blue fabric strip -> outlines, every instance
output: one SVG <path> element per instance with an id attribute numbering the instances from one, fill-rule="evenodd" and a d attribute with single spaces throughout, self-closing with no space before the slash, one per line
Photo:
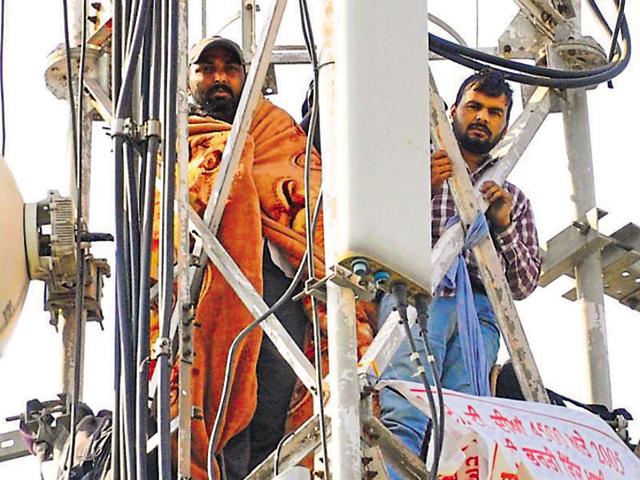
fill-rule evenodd
<path id="1" fill-rule="evenodd" d="M 465 365 L 470 376 L 475 395 L 486 396 L 490 395 L 488 369 L 485 350 L 477 312 L 475 306 L 473 293 L 466 263 L 461 252 L 456 258 L 440 284 L 440 288 L 447 287 L 456 291 L 456 308 L 458 329 Z M 463 251 L 472 248 L 490 232 L 484 214 L 480 212 L 466 233 Z M 455 217 L 449 220 L 448 225 L 457 222 L 459 218 Z"/>

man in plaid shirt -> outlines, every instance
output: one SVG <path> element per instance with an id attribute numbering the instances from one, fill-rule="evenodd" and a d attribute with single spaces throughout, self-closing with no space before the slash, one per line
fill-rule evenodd
<path id="1" fill-rule="evenodd" d="M 462 83 L 451 111 L 454 132 L 474 184 L 499 159 L 491 159 L 488 153 L 502 138 L 507 129 L 512 103 L 512 92 L 502 75 L 491 71 L 483 71 L 469 77 Z M 508 182 L 501 186 L 492 181 L 485 181 L 479 188 L 490 205 L 486 213 L 487 222 L 514 299 L 525 299 L 537 286 L 541 261 L 534 219 L 530 203 L 520 189 Z M 435 358 L 443 388 L 474 394 L 474 390 L 463 359 L 456 312 L 455 290 L 443 287 L 430 306 L 428 326 L 429 345 Z M 426 417 L 396 393 L 388 389 L 383 389 L 380 397 L 382 421 L 416 454 L 420 453 L 427 422 Z M 436 242 L 445 229 L 448 221 L 457 213 L 447 182 L 453 172 L 447 151 L 438 150 L 431 155 L 432 217 L 432 243 Z M 464 251 L 464 257 L 468 268 L 486 356 L 487 370 L 497 361 L 500 335 L 495 316 L 470 251 Z M 410 360 L 408 342 L 404 341 L 384 374 L 385 378 L 411 380 L 414 370 Z M 395 298 L 387 295 L 379 305 L 379 319 L 384 321 L 395 305 Z M 422 345 L 415 326 L 416 345 Z M 426 366 L 426 357 L 421 350 L 422 363 Z M 392 478 L 400 478 L 396 472 L 389 472 Z"/>

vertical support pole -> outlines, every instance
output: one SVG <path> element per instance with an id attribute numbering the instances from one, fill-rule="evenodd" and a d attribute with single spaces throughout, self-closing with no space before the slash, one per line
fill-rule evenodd
<path id="1" fill-rule="evenodd" d="M 207 26 L 207 0 L 201 0 L 201 38 L 206 38 L 207 36 L 208 31 Z"/>
<path id="2" fill-rule="evenodd" d="M 79 375 L 80 381 L 78 392 L 78 400 L 82 400 L 84 371 L 84 333 L 86 329 L 82 328 L 80 333 L 81 337 L 79 340 L 82 344 L 80 363 L 76 366 L 75 359 L 75 345 L 77 340 L 77 333 L 75 327 L 75 309 L 67 309 L 62 314 L 63 320 L 61 325 L 62 339 L 62 355 L 63 359 L 62 368 L 62 392 L 68 394 L 70 400 L 73 391 L 74 377 L 74 371 L 77 367 L 81 370 Z M 86 315 L 83 311 L 82 323 L 86 324 Z"/>
<path id="3" fill-rule="evenodd" d="M 81 165 L 82 172 L 76 172 L 75 144 L 76 140 L 73 136 L 73 129 L 69 127 L 69 133 L 70 183 L 70 191 L 72 198 L 82 197 L 82 214 L 85 228 L 89 220 L 89 199 L 91 168 L 92 107 L 85 101 L 82 116 L 82 120 L 77 128 L 83 132 L 82 154 Z M 61 375 L 62 391 L 70 395 L 73 393 L 74 371 L 77 368 L 81 369 L 80 376 L 80 385 L 78 385 L 78 400 L 82 400 L 84 369 L 84 354 L 85 332 L 84 327 L 77 332 L 75 326 L 75 310 L 71 309 L 63 312 L 62 333 L 62 371 Z M 82 10 L 83 0 L 74 0 L 69 2 L 70 43 L 71 47 L 78 47 L 82 40 L 82 33 L 83 23 Z M 76 192 L 76 178 L 79 173 L 82 173 L 84 181 L 82 192 Z M 81 345 L 81 355 L 79 365 L 75 365 L 75 346 L 79 341 Z M 79 86 L 77 80 L 74 84 L 74 98 L 68 101 L 76 103 Z M 83 312 L 83 325 L 86 321 L 86 313 Z M 77 78 L 75 74 L 70 78 Z"/>
<path id="4" fill-rule="evenodd" d="M 588 360 L 588 372 L 590 384 L 591 402 L 611 406 L 611 386 L 604 304 L 604 300 L 601 259 L 600 253 L 596 252 L 586 257 L 575 269 L 578 301 L 584 317 L 585 356 Z M 563 110 L 563 117 L 566 147 L 573 192 L 572 197 L 576 220 L 597 229 L 597 217 L 594 210 L 596 206 L 595 188 L 589 127 L 588 108 L 586 93 L 583 89 L 568 91 Z"/>
<path id="5" fill-rule="evenodd" d="M 331 462 L 331 478 L 349 480 L 361 479 L 359 389 L 357 366 L 357 342 L 355 326 L 355 299 L 353 291 L 328 282 L 327 289 L 328 343 L 330 372 L 328 381 L 331 393 L 330 401 L 331 433 L 328 449 Z M 336 131 L 335 50 L 335 13 L 333 0 L 325 0 L 321 3 L 322 13 L 317 17 L 323 19 L 320 38 L 319 63 L 324 66 L 320 71 L 318 92 L 320 105 L 323 154 L 323 166 L 325 257 L 327 267 L 336 264 L 336 235 L 338 180 L 334 174 L 338 169 L 338 162 L 346 159 L 339 159 L 337 153 Z"/>
<path id="6" fill-rule="evenodd" d="M 359 408 L 360 394 L 357 367 L 357 347 L 355 305 L 355 294 L 352 289 L 341 287 L 329 281 L 327 285 L 327 300 L 329 363 L 330 368 L 329 381 L 331 396 L 330 404 L 331 434 L 328 450 L 331 461 L 330 470 L 332 479 L 357 480 L 361 478 L 360 425 L 360 415 Z M 325 233 L 330 229 L 326 227 L 328 220 L 325 216 Z"/>
<path id="7" fill-rule="evenodd" d="M 194 352 L 193 337 L 193 323 L 195 311 L 190 305 L 190 291 L 188 265 L 190 255 L 188 221 L 189 194 L 188 179 L 188 162 L 189 158 L 188 127 L 188 0 L 178 0 L 178 59 L 177 74 L 178 78 L 177 107 L 178 116 L 177 130 L 178 183 L 177 200 L 179 223 L 178 266 L 178 303 L 176 307 L 180 315 L 179 330 L 180 347 L 179 376 L 179 391 L 178 466 L 178 480 L 191 480 L 191 434 L 192 412 L 191 369 Z M 203 29 L 203 38 L 206 33 Z"/>
<path id="8" fill-rule="evenodd" d="M 251 58 L 255 47 L 255 17 L 256 5 L 255 0 L 241 0 L 242 2 L 241 18 L 242 34 L 242 49 L 245 60 Z"/>
<path id="9" fill-rule="evenodd" d="M 596 252 L 586 257 L 575 269 L 577 293 L 577 300 L 583 313 L 585 357 L 588 363 L 587 370 L 589 377 L 591 402 L 612 406 L 611 386 L 604 301 L 601 258 L 600 253 Z M 562 112 L 569 171 L 573 190 L 571 198 L 573 203 L 576 221 L 588 224 L 593 228 L 598 229 L 598 220 L 595 210 L 596 206 L 595 187 L 590 136 L 587 95 L 585 89 L 567 90 Z M 573 1 L 576 16 L 571 23 L 576 37 L 580 37 L 581 25 L 581 1 Z M 555 56 L 551 56 L 552 61 L 558 60 Z"/>
<path id="10" fill-rule="evenodd" d="M 83 216 L 85 222 L 88 223 L 89 219 L 89 198 L 90 184 L 91 162 L 92 120 L 93 110 L 89 102 L 85 102 L 81 124 L 77 127 L 83 131 L 83 143 L 82 147 L 83 155 L 81 164 L 85 181 L 82 194 Z M 79 47 L 82 40 L 82 31 L 83 25 L 82 10 L 83 0 L 73 0 L 68 3 L 69 13 L 70 33 L 70 44 L 72 48 Z M 70 191 L 75 194 L 75 159 L 72 152 L 70 155 L 72 159 L 71 166 L 72 174 L 70 180 Z M 71 137 L 73 129 L 69 128 L 70 142 L 70 149 L 73 153 L 75 140 Z M 79 83 L 74 83 L 74 102 L 76 101 L 79 87 Z M 75 64 L 72 60 L 72 70 Z M 72 78 L 77 78 L 75 74 Z"/>

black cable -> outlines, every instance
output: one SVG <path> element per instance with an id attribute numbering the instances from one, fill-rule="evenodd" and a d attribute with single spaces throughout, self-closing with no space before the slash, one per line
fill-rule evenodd
<path id="1" fill-rule="evenodd" d="M 490 65 L 475 61 L 467 57 L 451 53 L 435 46 L 429 48 L 435 53 L 451 60 L 459 64 L 478 71 L 486 68 L 490 68 L 503 74 L 506 79 L 520 83 L 562 89 L 583 88 L 593 86 L 606 81 L 618 75 L 627 65 L 630 57 L 626 54 L 624 61 L 616 66 L 615 72 L 599 74 L 592 77 L 573 79 L 552 79 L 545 77 L 538 77 L 530 75 L 514 73 L 510 71 L 494 67 Z M 629 45 L 626 52 L 631 50 Z"/>
<path id="2" fill-rule="evenodd" d="M 631 54 L 631 46 L 629 30 L 623 11 L 619 9 L 618 17 L 622 36 L 622 48 L 618 60 L 605 66 L 583 71 L 571 71 L 551 69 L 544 67 L 528 65 L 488 54 L 464 47 L 448 41 L 434 35 L 430 35 L 430 48 L 433 52 L 462 65 L 477 70 L 490 67 L 504 74 L 507 79 L 522 83 L 545 86 L 553 88 L 579 88 L 592 86 L 611 80 L 625 69 L 629 62 Z M 604 17 L 600 14 L 595 14 L 602 24 Z M 614 38 L 612 44 L 617 45 L 617 39 Z M 598 6 L 591 3 L 592 9 Z M 503 65 L 506 69 L 496 68 Z M 524 74 L 516 72 L 530 72 Z M 618 5 L 619 0 L 615 0 Z"/>
<path id="3" fill-rule="evenodd" d="M 617 39 L 621 28 L 622 22 L 624 19 L 625 0 L 619 0 L 618 7 L 618 12 L 616 21 L 615 26 L 613 32 L 611 36 L 611 42 L 608 59 L 610 63 L 615 53 L 618 48 L 618 44 Z M 611 80 L 608 80 L 608 88 L 613 88 L 613 84 Z"/>
<path id="4" fill-rule="evenodd" d="M 416 295 L 415 300 L 417 315 L 417 321 L 422 342 L 435 386 L 438 399 L 438 410 L 437 415 L 434 407 L 432 410 L 432 416 L 437 416 L 438 422 L 434 424 L 434 429 L 435 435 L 434 442 L 435 448 L 434 457 L 432 465 L 432 471 L 437 475 L 440 459 L 442 452 L 444 440 L 445 419 L 444 400 L 440 375 L 432 352 L 428 340 L 428 333 L 427 329 L 428 317 L 428 298 L 423 295 Z"/>
<path id="5" fill-rule="evenodd" d="M 4 49 L 5 29 L 5 21 L 6 9 L 5 0 L 1 0 L 0 7 L 1 11 L 0 14 L 0 114 L 2 118 L 1 123 L 1 131 L 2 137 L 1 154 L 3 158 L 5 157 L 6 147 L 6 109 L 5 100 L 4 77 L 4 63 L 5 53 Z"/>
<path id="6" fill-rule="evenodd" d="M 139 86 L 140 96 L 140 113 L 139 124 L 143 126 L 147 125 L 150 113 L 152 65 L 154 25 L 153 20 L 154 10 L 153 3 L 149 13 L 151 17 L 148 23 L 143 42 L 143 47 L 139 73 L 140 71 L 140 82 Z M 144 188 L 147 168 L 148 136 L 143 140 L 140 156 L 138 184 L 139 186 L 138 208 L 142 215 L 145 200 L 144 195 Z M 141 214 L 139 227 L 142 232 L 142 225 L 143 219 Z"/>
<path id="7" fill-rule="evenodd" d="M 123 378 L 121 392 L 122 397 L 123 433 L 124 442 L 121 446 L 126 459 L 126 469 L 128 478 L 135 479 L 135 459 L 133 450 L 135 443 L 135 421 L 134 417 L 135 401 L 131 395 L 134 389 L 132 385 L 133 373 L 131 369 L 135 366 L 132 349 L 132 334 L 129 314 L 130 310 L 129 285 L 127 275 L 128 258 L 127 247 L 127 236 L 128 230 L 125 224 L 126 217 L 121 213 L 125 211 L 124 162 L 123 146 L 124 142 L 123 136 L 114 136 L 115 177 L 116 245 L 116 279 L 118 315 L 120 335 L 121 362 Z"/>
<path id="8" fill-rule="evenodd" d="M 128 227 L 125 207 L 124 148 L 126 137 L 123 121 L 130 115 L 134 79 L 142 44 L 149 19 L 150 0 L 141 0 L 135 21 L 131 44 L 128 50 L 124 75 L 120 76 L 120 71 L 114 72 L 114 96 L 117 100 L 116 104 L 113 136 L 114 140 L 116 235 L 116 271 L 119 326 L 120 330 L 123 380 L 122 388 L 123 434 L 124 441 L 121 452 L 126 460 L 126 476 L 131 479 L 136 477 L 136 429 L 135 415 L 136 403 L 135 398 L 136 378 L 133 340 L 134 336 L 130 319 L 132 315 L 130 292 L 131 283 L 130 242 L 126 241 L 131 232 Z M 122 53 L 122 39 L 127 36 L 120 25 L 118 27 L 114 48 L 114 62 L 120 63 L 121 55 L 115 60 L 116 52 Z M 129 20 L 119 15 L 119 21 Z"/>
<path id="9" fill-rule="evenodd" d="M 305 202 L 305 233 L 308 253 L 307 258 L 307 265 L 308 277 L 311 279 L 315 278 L 315 266 L 314 243 L 315 227 L 312 222 L 311 211 L 311 181 L 310 177 L 312 160 L 313 137 L 316 131 L 316 124 L 318 120 L 319 84 L 319 66 L 311 21 L 306 0 L 299 0 L 299 6 L 302 30 L 305 43 L 312 64 L 315 90 L 312 101 L 310 113 L 309 133 L 305 147 L 304 180 Z M 315 297 L 311 295 L 311 304 L 314 350 L 314 359 L 316 370 L 316 385 L 318 400 L 318 407 L 320 434 L 323 459 L 325 471 L 325 476 L 330 477 L 329 466 L 323 386 L 324 374 L 323 376 L 322 348 L 321 341 L 322 335 L 318 317 L 317 302 Z"/>
<path id="10" fill-rule="evenodd" d="M 140 0 L 129 0 L 130 5 L 129 6 L 130 9 L 128 17 L 131 18 L 136 18 L 138 14 L 140 6 Z M 129 48 L 132 44 L 133 40 L 134 29 L 130 28 L 128 34 L 127 41 L 127 45 Z"/>
<path id="11" fill-rule="evenodd" d="M 76 136 L 74 140 L 76 147 L 75 151 L 76 195 L 76 220 L 75 231 L 76 237 L 75 242 L 76 258 L 75 295 L 75 309 L 74 328 L 75 332 L 74 355 L 72 399 L 70 417 L 70 436 L 69 461 L 67 473 L 67 478 L 70 479 L 75 456 L 76 438 L 75 432 L 78 421 L 78 407 L 80 391 L 81 374 L 82 370 L 81 366 L 83 349 L 84 286 L 85 278 L 85 262 L 82 244 L 82 233 L 84 229 L 83 202 L 84 177 L 83 172 L 83 143 L 84 137 L 83 132 L 84 104 L 84 73 L 86 57 L 87 37 L 87 0 L 82 0 L 82 19 L 80 53 L 80 61 L 78 77 L 78 108 L 76 112 Z M 66 79 L 71 84 L 71 76 Z M 71 96 L 70 103 L 75 102 Z M 66 32 L 68 33 L 68 23 Z"/>
<path id="12" fill-rule="evenodd" d="M 138 369 L 137 373 L 136 430 L 136 443 L 138 479 L 146 479 L 148 475 L 146 448 L 148 433 L 149 404 L 148 399 L 149 393 L 150 317 L 150 294 L 152 239 L 155 204 L 155 190 L 157 159 L 160 143 L 159 135 L 149 136 L 147 143 L 143 195 L 141 205 L 143 222 L 142 226 L 140 268 L 140 294 L 137 353 L 136 362 Z M 149 121 L 159 123 L 161 83 L 161 55 L 162 57 L 160 6 L 162 0 L 155 0 L 152 21 L 153 28 L 148 29 L 151 33 L 150 44 L 145 45 L 151 52 L 148 60 L 151 64 L 148 94 L 149 96 L 146 116 Z"/>
<path id="13" fill-rule="evenodd" d="M 112 27 L 111 44 L 111 81 L 112 99 L 116 99 L 119 98 L 121 88 L 122 58 L 122 52 L 123 48 L 122 43 L 122 19 L 121 4 L 120 0 L 115 0 L 113 3 Z"/>
<path id="14" fill-rule="evenodd" d="M 120 349 L 119 326 L 117 307 L 115 314 L 114 337 L 114 399 L 114 403 L 111 451 L 111 472 L 113 472 L 114 478 L 118 478 L 118 472 L 120 472 L 120 464 L 119 460 L 120 444 L 121 413 L 120 404 L 120 373 L 121 368 L 120 361 Z M 117 304 L 117 294 L 116 296 L 116 306 Z"/>
<path id="15" fill-rule="evenodd" d="M 121 81 L 120 89 L 116 104 L 115 115 L 115 120 L 123 120 L 128 117 L 125 116 L 131 106 L 132 90 L 138 59 L 141 49 L 149 17 L 148 13 L 151 0 L 141 0 L 140 6 L 136 20 L 132 43 L 128 53 L 124 71 L 125 73 Z"/>
<path id="16" fill-rule="evenodd" d="M 208 446 L 208 460 L 207 464 L 209 480 L 214 480 L 215 476 L 213 472 L 215 471 L 214 464 L 215 460 L 214 453 L 214 449 L 220 434 L 220 427 L 222 419 L 225 415 L 227 410 L 231 392 L 232 376 L 232 368 L 238 348 L 242 340 L 293 296 L 305 270 L 308 253 L 308 248 L 304 254 L 296 271 L 289 285 L 285 291 L 271 307 L 262 315 L 256 319 L 242 330 L 235 338 L 231 344 L 227 356 L 222 390 L 220 402 L 215 418 Z M 313 216 L 313 227 L 316 227 L 320 209 L 322 202 L 322 192 L 320 192 Z"/>
<path id="17" fill-rule="evenodd" d="M 531 65 L 511 60 L 468 47 L 449 41 L 434 34 L 429 34 L 429 44 L 434 46 L 439 49 L 446 49 L 447 51 L 490 64 L 533 75 L 551 78 L 566 79 L 571 79 L 588 77 L 611 70 L 612 66 L 610 64 L 585 70 L 565 70 L 552 68 L 536 65 Z"/>
<path id="18" fill-rule="evenodd" d="M 138 157 L 136 150 L 131 142 L 127 142 L 125 152 L 127 209 L 126 209 L 129 237 L 128 241 L 130 254 L 129 261 L 129 293 L 131 300 L 130 309 L 132 329 L 132 349 L 137 344 L 138 322 L 139 319 L 138 312 L 140 292 L 139 286 L 140 282 L 140 218 L 138 197 L 139 198 L 137 178 L 137 170 L 136 165 Z"/>
<path id="19" fill-rule="evenodd" d="M 115 346 L 114 371 L 114 406 L 113 429 L 113 438 L 111 446 L 111 470 L 115 478 L 119 480 L 125 480 L 125 476 L 121 474 L 122 466 L 120 460 L 122 448 L 121 441 L 121 431 L 123 423 L 123 418 L 121 410 L 121 363 L 119 307 L 119 298 L 116 287 L 116 304 L 114 335 Z M 113 5 L 111 51 L 111 98 L 118 98 L 121 84 L 122 19 L 121 14 L 121 4 L 119 0 L 114 0 Z M 116 269 L 116 285 L 117 287 L 119 273 Z M 122 247 L 116 244 L 116 252 Z M 116 222 L 119 215 L 116 209 Z"/>
<path id="20" fill-rule="evenodd" d="M 432 467 L 430 476 L 432 480 L 436 480 L 438 464 L 441 453 L 441 447 L 440 426 L 441 422 L 438 414 L 436 410 L 434 398 L 428 380 L 424 366 L 423 366 L 409 326 L 407 311 L 408 305 L 408 300 L 407 285 L 402 282 L 396 282 L 391 285 L 391 292 L 394 296 L 396 300 L 396 308 L 401 320 L 407 339 L 411 353 L 409 357 L 416 368 L 418 376 L 423 384 L 432 415 L 432 421 L 434 425 L 435 439 L 434 443 L 436 448 L 434 454 L 434 464 Z"/>
<path id="21" fill-rule="evenodd" d="M 611 36 L 611 42 L 609 54 L 608 58 L 609 62 L 611 62 L 616 52 L 616 47 L 618 47 L 618 41 L 617 41 L 622 25 L 622 23 L 625 18 L 624 12 L 625 8 L 626 0 L 618 0 L 618 11 L 615 26 L 613 32 Z"/>

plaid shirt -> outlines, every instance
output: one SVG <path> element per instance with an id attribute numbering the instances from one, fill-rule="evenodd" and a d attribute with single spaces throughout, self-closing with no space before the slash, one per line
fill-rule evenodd
<path id="1" fill-rule="evenodd" d="M 497 233 L 492 230 L 489 222 L 490 232 L 507 278 L 508 283 L 514 298 L 518 300 L 523 299 L 530 295 L 537 286 L 541 265 L 541 259 L 534 218 L 530 203 L 522 191 L 509 182 L 505 182 L 503 188 L 512 195 L 513 201 L 511 216 L 512 222 L 504 231 Z M 439 190 L 432 192 L 432 244 L 435 244 L 444 230 L 448 220 L 456 214 L 455 204 L 446 181 Z M 484 291 L 483 284 L 471 251 L 465 250 L 463 254 L 467 264 L 471 282 L 475 291 Z M 488 161 L 470 175 L 473 185 L 498 159 Z M 455 291 L 444 288 L 441 295 L 450 297 L 454 295 Z"/>

